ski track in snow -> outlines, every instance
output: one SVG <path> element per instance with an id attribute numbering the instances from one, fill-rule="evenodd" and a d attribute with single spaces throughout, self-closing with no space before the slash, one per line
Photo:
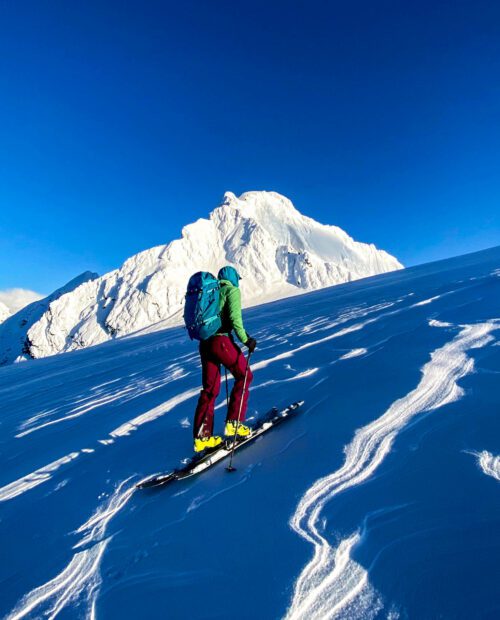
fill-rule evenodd
<path id="1" fill-rule="evenodd" d="M 85 607 L 87 617 L 93 620 L 95 616 L 95 605 L 101 583 L 100 564 L 104 553 L 111 537 L 105 537 L 107 526 L 109 522 L 125 505 L 131 497 L 136 485 L 124 488 L 130 478 L 119 485 L 106 503 L 99 507 L 92 517 L 75 531 L 84 534 L 83 539 L 72 548 L 76 549 L 88 544 L 86 549 L 76 552 L 66 567 L 54 578 L 25 595 L 5 620 L 20 620 L 28 616 L 36 618 L 46 617 L 51 620 L 57 616 L 68 604 L 81 605 Z"/>
<path id="2" fill-rule="evenodd" d="M 480 452 L 472 452 L 473 455 L 476 456 L 478 464 L 484 474 L 493 478 L 500 482 L 500 455 L 496 456 L 489 452 L 484 450 Z"/>
<path id="3" fill-rule="evenodd" d="M 395 401 L 380 418 L 357 430 L 352 441 L 345 449 L 345 461 L 341 468 L 318 480 L 304 495 L 290 521 L 291 528 L 315 547 L 313 556 L 303 569 L 296 581 L 291 602 L 285 616 L 286 620 L 341 618 L 372 618 L 380 609 L 380 597 L 369 583 L 367 571 L 351 559 L 351 551 L 359 541 L 359 533 L 342 540 L 335 550 L 320 532 L 323 528 L 322 508 L 338 494 L 363 482 L 370 477 L 388 454 L 397 435 L 413 417 L 421 413 L 437 409 L 458 399 L 464 394 L 456 382 L 472 371 L 474 366 L 473 359 L 466 355 L 467 350 L 484 346 L 494 339 L 489 332 L 500 328 L 500 321 L 494 321 L 471 325 L 463 325 L 459 333 L 454 339 L 431 353 L 431 359 L 422 367 L 422 377 L 417 387 L 405 396 Z"/>

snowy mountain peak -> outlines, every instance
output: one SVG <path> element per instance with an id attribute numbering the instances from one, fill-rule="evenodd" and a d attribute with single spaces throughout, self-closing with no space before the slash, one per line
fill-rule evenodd
<path id="1" fill-rule="evenodd" d="M 264 217 L 268 217 L 270 213 L 275 217 L 285 216 L 288 219 L 295 217 L 303 217 L 290 200 L 284 196 L 276 192 L 270 191 L 250 191 L 242 194 L 239 198 L 232 192 L 226 192 L 221 206 L 230 207 L 237 209 L 243 213 L 246 217 L 254 217 L 257 219 Z"/>
<path id="2" fill-rule="evenodd" d="M 181 322 L 186 283 L 193 272 L 205 270 L 215 273 L 225 264 L 234 265 L 243 277 L 241 287 L 245 307 L 400 268 L 401 264 L 393 257 L 372 245 L 356 242 L 340 228 L 321 224 L 299 212 L 289 199 L 275 192 L 251 191 L 238 196 L 231 192 L 225 193 L 222 203 L 211 212 L 208 219 L 201 219 L 183 228 L 181 238 L 142 252 L 126 260 L 122 267 L 98 278 L 90 277 L 80 285 L 50 301 L 50 305 L 36 321 L 31 321 L 24 335 L 24 352 L 33 357 L 42 357 L 60 352 L 82 348 L 145 329 L 156 329 Z"/>
<path id="3" fill-rule="evenodd" d="M 240 208 L 245 205 L 253 207 L 257 207 L 265 205 L 271 208 L 276 208 L 283 207 L 300 215 L 299 211 L 296 209 L 291 200 L 275 191 L 254 190 L 245 192 L 238 197 L 237 198 L 233 192 L 226 192 L 224 197 L 231 196 Z"/>

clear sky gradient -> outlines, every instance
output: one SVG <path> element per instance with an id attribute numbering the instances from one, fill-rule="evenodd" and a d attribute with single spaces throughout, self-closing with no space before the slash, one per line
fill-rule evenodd
<path id="1" fill-rule="evenodd" d="M 86 269 L 105 273 L 136 252 L 177 238 L 183 225 L 209 214 L 226 191 L 275 190 L 289 197 L 300 211 L 322 222 L 340 226 L 357 240 L 376 243 L 409 265 L 500 244 L 500 3 L 495 1 L 313 1 L 123 1 L 50 2 L 6 0 L 0 7 L 0 288 L 24 287 L 47 293 Z"/>

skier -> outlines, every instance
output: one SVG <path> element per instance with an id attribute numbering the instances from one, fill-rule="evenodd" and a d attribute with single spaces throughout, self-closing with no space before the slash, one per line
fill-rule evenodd
<path id="1" fill-rule="evenodd" d="M 245 437 L 251 435 L 251 429 L 241 422 L 245 420 L 248 398 L 248 390 L 253 377 L 245 356 L 231 334 L 233 330 L 240 341 L 248 348 L 249 352 L 254 352 L 257 343 L 255 339 L 250 337 L 244 329 L 241 311 L 241 295 L 239 287 L 240 276 L 234 267 L 226 266 L 217 273 L 220 284 L 220 314 L 222 324 L 214 336 L 200 342 L 199 348 L 202 366 L 202 388 L 195 413 L 193 429 L 195 452 L 200 452 L 207 448 L 214 448 L 222 443 L 222 437 L 213 435 L 215 401 L 220 391 L 221 375 L 221 364 L 232 373 L 235 381 L 230 397 L 225 428 L 225 436 L 234 437 L 237 431 L 238 436 Z"/>

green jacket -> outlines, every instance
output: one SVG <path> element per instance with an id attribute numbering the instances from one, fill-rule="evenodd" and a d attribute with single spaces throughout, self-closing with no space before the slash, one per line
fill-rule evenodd
<path id="1" fill-rule="evenodd" d="M 217 333 L 230 336 L 232 330 L 234 330 L 239 340 L 244 344 L 248 341 L 248 335 L 244 329 L 241 308 L 241 294 L 240 289 L 227 280 L 222 279 L 220 282 L 220 311 L 222 324 Z"/>

